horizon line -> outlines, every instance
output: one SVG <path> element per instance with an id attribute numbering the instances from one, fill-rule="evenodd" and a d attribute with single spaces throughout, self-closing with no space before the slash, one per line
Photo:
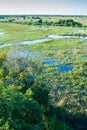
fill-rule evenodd
<path id="1" fill-rule="evenodd" d="M 16 16 L 22 15 L 26 15 L 28 16 L 31 15 L 29 16 L 36 15 L 40 16 L 38 15 L 42 16 L 46 15 L 46 16 L 50 15 L 49 16 L 53 15 L 51 16 L 87 16 L 86 14 L 0 14 L 0 15 L 4 15 L 7 16 L 7 15 L 9 16 L 14 15 L 12 16 L 18 15 Z"/>

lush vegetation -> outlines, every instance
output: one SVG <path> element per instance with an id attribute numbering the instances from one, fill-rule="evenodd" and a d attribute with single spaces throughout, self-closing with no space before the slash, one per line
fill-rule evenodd
<path id="1" fill-rule="evenodd" d="M 76 35 L 87 36 L 87 29 L 84 21 L 84 17 L 79 18 L 79 21 L 75 20 L 78 19 L 76 16 L 68 18 L 69 17 L 47 16 L 3 16 L 1 17 L 0 30 L 1 33 L 0 38 L 0 46 L 4 44 L 10 43 L 14 46 L 9 46 L 4 48 L 0 48 L 0 130 L 87 130 L 87 39 L 72 39 L 74 38 L 55 39 L 42 43 L 35 44 L 29 45 L 20 45 L 16 43 L 26 40 L 30 40 L 42 38 L 46 37 L 50 34 L 67 35 Z M 43 26 L 44 21 L 53 23 L 60 22 L 60 25 L 63 23 L 64 26 L 58 26 L 54 25 L 50 26 L 44 24 Z M 32 25 L 26 25 L 20 24 L 32 19 Z M 73 23 L 76 21 L 84 26 L 78 26 L 73 27 Z M 39 25 L 33 24 L 38 20 Z M 14 20 L 7 23 L 7 21 L 13 19 Z M 18 20 L 18 23 L 15 22 Z M 82 18 L 83 22 L 81 22 Z"/>
<path id="2" fill-rule="evenodd" d="M 49 91 L 48 87 L 45 82 L 40 79 L 39 77 L 41 74 L 41 67 L 31 60 L 25 58 L 21 58 L 15 59 L 11 57 L 7 58 L 5 52 L 2 52 L 0 55 L 0 129 L 11 130 L 11 129 L 18 130 L 43 130 L 59 129 L 59 130 L 63 129 L 68 130 L 70 129 L 68 125 L 57 119 L 58 110 L 59 109 L 55 107 L 50 103 L 48 93 L 49 95 Z"/>
<path id="3" fill-rule="evenodd" d="M 80 22 L 74 21 L 74 20 L 69 18 L 67 19 L 60 19 L 59 21 L 59 18 L 57 22 L 57 20 L 53 20 L 49 21 L 49 18 L 52 18 L 48 16 L 47 19 L 45 16 L 41 17 L 43 16 L 24 16 L 24 15 L 17 17 L 19 16 L 10 16 L 6 15 L 8 16 L 0 16 L 0 20 L 3 24 L 3 22 L 6 23 L 16 23 L 26 25 L 43 25 L 47 26 L 45 25 L 50 26 L 71 26 L 76 27 L 74 26 L 78 27 L 82 27 L 83 26 Z M 46 19 L 43 18 L 45 17 Z M 24 20 L 21 20 L 22 19 Z"/>

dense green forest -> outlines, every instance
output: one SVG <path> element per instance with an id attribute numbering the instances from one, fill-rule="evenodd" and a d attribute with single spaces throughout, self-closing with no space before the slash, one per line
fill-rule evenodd
<path id="1" fill-rule="evenodd" d="M 87 17 L 85 16 L 28 16 L 24 15 L 20 16 L 5 16 L 1 15 L 0 18 L 0 130 L 87 130 L 87 24 L 86 26 Z M 44 39 L 48 37 L 48 40 L 40 43 L 30 44 L 28 44 L 30 42 L 33 43 L 34 40 Z M 53 38 L 53 36 L 59 36 L 63 38 Z M 64 37 L 62 36 L 73 36 L 75 37 Z M 28 43 L 24 45 L 23 43 Z"/>

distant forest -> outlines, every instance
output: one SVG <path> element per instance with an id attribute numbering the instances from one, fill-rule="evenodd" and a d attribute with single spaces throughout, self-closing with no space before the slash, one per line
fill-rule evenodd
<path id="1" fill-rule="evenodd" d="M 87 16 L 77 16 L 71 15 L 73 16 L 66 15 L 68 16 L 63 15 L 65 16 L 61 15 L 0 15 L 0 22 L 14 23 L 28 25 L 40 25 L 55 26 L 67 26 L 78 27 L 82 27 L 83 26 L 82 23 L 78 22 L 74 20 L 73 21 L 73 17 L 75 17 L 82 18 Z M 58 18 L 56 17 L 60 18 L 58 20 L 52 20 L 52 21 L 48 19 L 51 19 L 51 17 L 54 19 L 55 17 Z M 45 17 L 46 20 L 44 20 Z M 21 19 L 23 20 L 20 20 Z"/>

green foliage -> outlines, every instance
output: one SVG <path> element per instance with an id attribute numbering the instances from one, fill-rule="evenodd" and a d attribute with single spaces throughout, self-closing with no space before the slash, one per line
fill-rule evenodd
<path id="1" fill-rule="evenodd" d="M 6 63 L 5 66 L 8 70 L 10 72 L 5 74 L 5 79 L 3 85 L 6 85 L 2 87 L 0 85 L 0 129 L 13 130 L 46 130 L 52 130 L 56 128 L 59 129 L 63 129 L 68 130 L 66 126 L 66 125 L 58 123 L 58 121 L 56 117 L 54 121 L 54 119 L 53 114 L 50 119 L 47 116 L 48 112 L 49 113 L 51 114 L 49 110 L 50 108 L 49 96 L 48 95 L 49 92 L 45 83 L 43 82 L 37 81 L 37 77 L 35 81 L 34 79 L 32 84 L 30 81 L 32 82 L 31 74 L 33 77 L 33 71 L 35 71 L 36 66 L 32 61 L 28 61 L 28 59 L 25 63 L 25 59 L 19 59 L 18 57 L 18 61 L 13 61 L 15 64 L 14 68 L 9 68 L 10 63 L 12 63 L 13 62 L 1 57 L 5 57 L 5 52 L 4 54 L 0 56 L 2 59 L 3 64 L 0 67 L 2 67 L 4 63 Z M 15 77 L 13 82 L 10 82 L 10 81 L 12 77 Z M 32 69 L 32 71 L 27 71 L 28 69 L 30 70 L 29 67 L 33 68 Z M 28 84 L 27 85 L 25 80 L 27 80 Z M 30 72 L 30 74 L 27 78 L 27 76 Z M 56 126 L 57 122 L 59 125 Z M 11 69 L 13 70 L 11 74 Z M 1 78 L 2 82 L 4 81 Z M 8 82 L 8 78 L 9 80 L 9 85 Z M 24 88 L 24 92 L 23 90 Z M 2 76 L 3 78 L 3 75 Z M 16 82 L 18 83 L 15 83 Z"/>
<path id="2" fill-rule="evenodd" d="M 57 39 L 47 42 L 39 44 L 30 45 L 18 47 L 16 43 L 12 44 L 16 46 L 0 49 L 0 130 L 72 130 L 70 129 L 77 130 L 87 130 L 87 90 L 87 61 L 85 60 L 87 56 L 86 45 L 87 39 L 74 39 Z M 73 18 L 71 19 L 67 17 L 66 20 L 61 18 L 56 18 L 56 19 L 48 17 L 38 17 L 22 16 L 21 18 L 17 17 L 18 18 L 13 21 L 8 21 L 14 18 L 12 18 L 2 19 L 10 22 L 8 24 L 4 23 L 0 23 L 0 28 L 4 30 L 5 34 L 0 41 L 0 43 L 17 41 L 18 42 L 22 40 L 29 40 L 41 38 L 47 36 L 48 34 L 73 35 L 86 35 L 87 29 L 83 27 L 80 28 L 80 24 L 77 18 Z M 24 52 L 27 51 L 33 54 L 37 54 L 40 58 L 37 59 L 36 57 L 31 59 L 26 55 L 22 56 L 16 56 L 16 51 Z M 73 65 L 73 70 L 68 72 L 61 72 L 58 68 L 59 65 L 63 66 L 64 64 L 69 65 Z M 48 64 L 44 62 L 46 58 L 49 59 L 56 59 L 55 64 Z M 80 29 L 83 30 L 84 33 L 79 32 Z M 29 23 L 34 24 L 34 26 L 30 26 Z M 39 26 L 36 24 L 45 25 L 43 26 Z M 27 26 L 23 25 L 27 23 Z"/>
<path id="3" fill-rule="evenodd" d="M 46 108 L 48 105 L 48 91 L 45 84 L 40 84 L 38 88 L 38 86 L 34 86 L 33 91 L 33 95 L 32 95 L 34 99 L 38 101 L 39 104 Z"/>
<path id="4" fill-rule="evenodd" d="M 58 24 L 61 26 L 71 26 L 76 27 L 74 26 L 81 27 L 82 27 L 82 24 L 78 22 L 76 22 L 72 19 L 68 19 L 70 20 L 59 20 Z"/>
<path id="5" fill-rule="evenodd" d="M 37 23 L 37 25 L 41 25 L 42 23 L 42 19 L 39 19 Z"/>
<path id="6" fill-rule="evenodd" d="M 21 16 L 17 17 L 19 16 L 8 16 L 6 17 L 2 16 L 0 17 L 1 19 L 2 24 L 3 22 L 8 23 L 15 23 L 25 25 L 38 25 L 53 26 L 69 26 L 78 27 L 82 27 L 83 26 L 82 23 L 81 23 L 78 21 L 76 21 L 72 20 L 76 18 L 70 17 L 66 19 L 66 17 L 64 20 L 63 15 L 61 20 L 61 17 L 57 18 L 58 17 L 54 18 L 53 16 L 48 16 L 44 18 L 44 16 L 29 16 L 31 17 L 24 15 Z M 49 19 L 51 19 L 51 18 L 55 20 L 50 21 Z"/>
<path id="7" fill-rule="evenodd" d="M 10 130 L 11 129 L 18 129 L 16 130 L 29 129 L 35 127 L 35 125 L 40 125 L 42 121 L 42 112 L 41 108 L 38 103 L 34 100 L 30 98 L 28 98 L 20 93 L 17 92 L 12 90 L 12 89 L 7 90 L 9 91 L 5 90 L 4 92 L 0 93 L 0 106 L 1 120 L 0 125 L 2 126 L 6 124 L 7 121 L 9 125 Z M 14 96 L 13 94 L 14 92 Z"/>

